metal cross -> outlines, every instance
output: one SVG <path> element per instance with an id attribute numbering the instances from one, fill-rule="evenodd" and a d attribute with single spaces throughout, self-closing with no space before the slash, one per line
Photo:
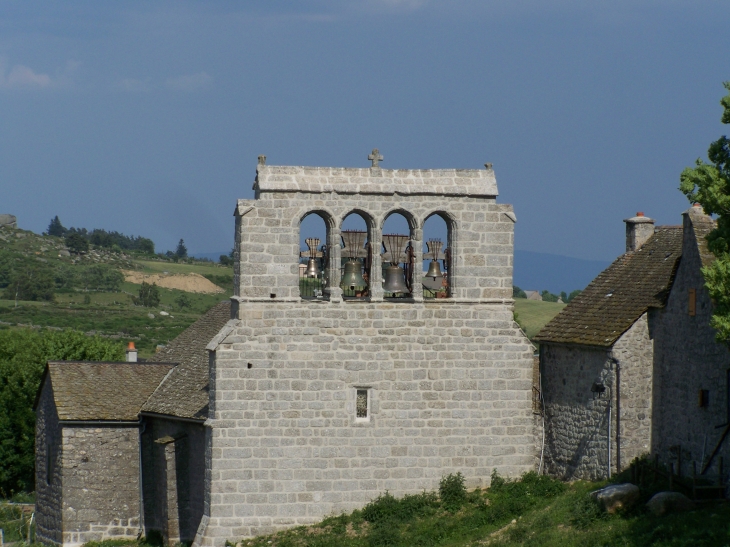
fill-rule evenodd
<path id="1" fill-rule="evenodd" d="M 382 155 L 380 155 L 379 151 L 376 147 L 376 149 L 373 149 L 372 153 L 368 156 L 368 159 L 372 161 L 371 167 L 379 167 L 378 162 L 383 160 L 384 159 Z"/>

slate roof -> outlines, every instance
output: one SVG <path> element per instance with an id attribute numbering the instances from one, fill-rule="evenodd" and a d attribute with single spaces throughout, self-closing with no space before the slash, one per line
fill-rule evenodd
<path id="1" fill-rule="evenodd" d="M 137 421 L 141 407 L 175 365 L 170 363 L 86 362 L 52 361 L 47 364 L 43 382 L 50 380 L 58 415 L 61 421 L 87 420 L 92 421 Z"/>
<path id="2" fill-rule="evenodd" d="M 622 255 L 592 281 L 581 294 L 576 297 L 556 316 L 542 328 L 535 338 L 536 342 L 578 344 L 604 347 L 610 347 L 644 313 L 650 308 L 663 307 L 666 303 L 682 253 L 683 232 L 681 227 L 656 227 L 655 233 L 639 250 Z"/>
<path id="3" fill-rule="evenodd" d="M 231 319 L 230 300 L 220 303 L 212 308 L 155 355 L 156 360 L 180 363 L 154 392 L 142 408 L 142 412 L 146 412 L 169 415 L 178 417 L 205 420 L 208 414 L 209 394 L 209 364 L 206 346 Z"/>

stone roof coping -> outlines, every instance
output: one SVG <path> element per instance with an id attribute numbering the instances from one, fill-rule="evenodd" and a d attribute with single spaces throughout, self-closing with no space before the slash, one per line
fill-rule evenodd
<path id="1" fill-rule="evenodd" d="M 484 170 L 466 169 L 409 170 L 405 169 L 359 168 L 288 166 L 258 165 L 254 189 L 263 192 L 296 192 L 319 193 L 331 192 L 347 194 L 392 194 L 411 195 L 422 194 L 491 197 L 496 197 L 498 192 L 495 174 L 491 167 Z"/>

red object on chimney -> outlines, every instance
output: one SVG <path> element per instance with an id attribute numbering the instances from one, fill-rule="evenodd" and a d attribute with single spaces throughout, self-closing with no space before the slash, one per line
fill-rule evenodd
<path id="1" fill-rule="evenodd" d="M 128 344 L 128 350 L 136 350 L 135 345 L 133 341 L 130 341 Z"/>
<path id="2" fill-rule="evenodd" d="M 638 217 L 644 217 L 644 212 L 637 212 L 636 215 Z"/>

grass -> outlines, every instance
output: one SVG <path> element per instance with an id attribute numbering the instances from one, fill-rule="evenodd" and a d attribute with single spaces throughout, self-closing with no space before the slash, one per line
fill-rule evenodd
<path id="1" fill-rule="evenodd" d="M 565 547 L 602 546 L 715 547 L 730 546 L 730 506 L 726 503 L 711 505 L 695 511 L 656 517 L 647 514 L 642 505 L 622 514 L 608 515 L 597 507 L 588 494 L 606 483 L 577 482 L 568 484 L 530 472 L 517 481 L 508 481 L 493 473 L 491 488 L 469 492 L 461 490 L 454 474 L 443 478 L 439 492 L 426 492 L 397 499 L 386 492 L 361 510 L 330 517 L 318 524 L 245 540 L 232 540 L 229 545 L 238 544 L 242 547 L 433 547 L 473 547 L 485 545 L 504 547 Z M 645 491 L 644 500 L 653 492 Z"/>
<path id="2" fill-rule="evenodd" d="M 567 304 L 529 300 L 523 298 L 521 299 L 515 299 L 515 312 L 521 325 L 530 339 L 531 339 L 538 333 L 540 329 L 564 308 Z"/>

